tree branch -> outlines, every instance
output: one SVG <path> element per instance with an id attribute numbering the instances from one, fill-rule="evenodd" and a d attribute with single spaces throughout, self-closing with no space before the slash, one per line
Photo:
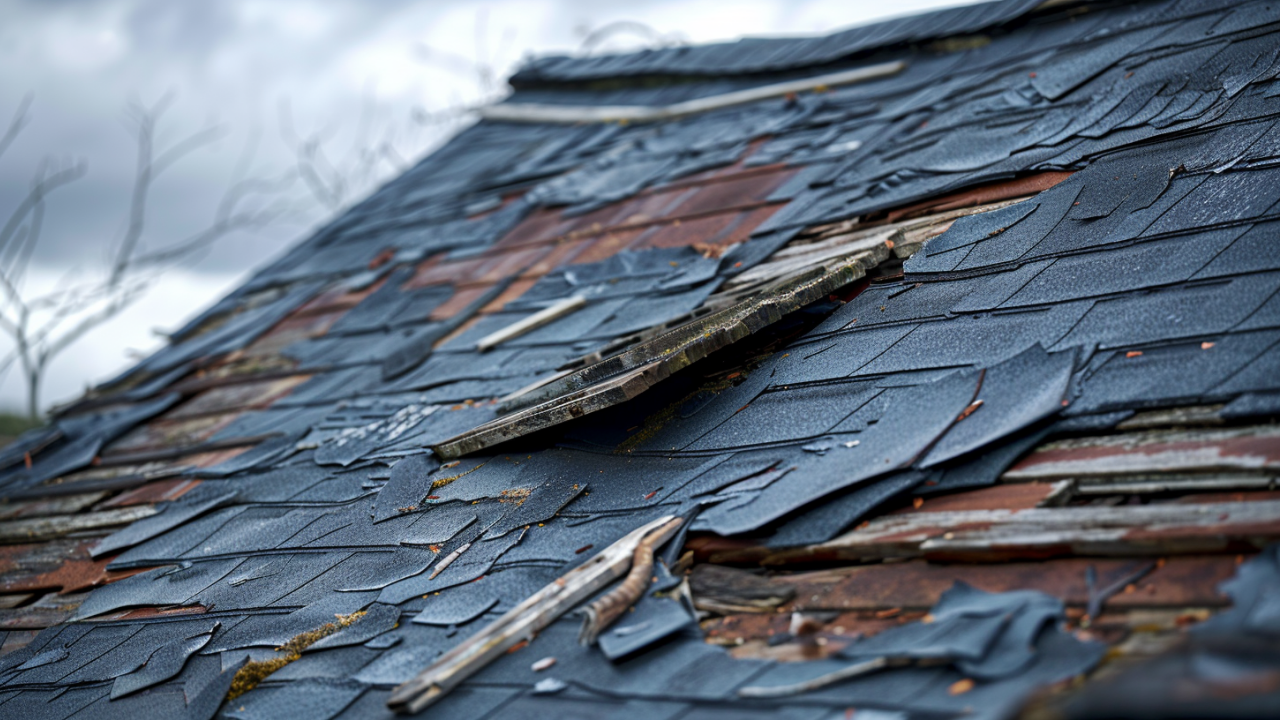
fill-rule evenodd
<path id="1" fill-rule="evenodd" d="M 29 192 L 11 214 L 9 219 L 0 230 L 0 251 L 7 247 L 14 234 L 26 218 L 48 193 L 83 176 L 88 168 L 82 160 L 71 166 L 55 171 L 51 174 L 45 175 L 47 163 L 42 164 L 38 170 Z"/>
<path id="2" fill-rule="evenodd" d="M 19 203 L 0 232 L 0 330 L 14 340 L 14 351 L 0 360 L 0 377 L 20 363 L 28 394 L 28 412 L 33 418 L 38 415 L 39 386 L 50 362 L 89 332 L 119 315 L 139 300 L 169 268 L 231 232 L 269 224 L 289 211 L 290 201 L 282 196 L 298 175 L 292 169 L 276 178 L 242 180 L 239 176 L 252 167 L 257 138 L 252 134 L 233 175 L 233 180 L 222 196 L 207 227 L 175 245 L 154 252 L 141 252 L 150 192 L 157 177 L 185 157 L 225 135 L 224 127 L 210 125 L 159 151 L 156 147 L 158 122 L 174 100 L 170 93 L 149 107 L 137 102 L 127 103 L 124 118 L 136 140 L 135 173 L 124 230 L 104 272 L 87 282 L 68 274 L 53 291 L 31 299 L 23 298 L 21 283 L 42 233 L 47 194 L 85 174 L 84 162 L 59 165 L 48 159 L 38 168 L 27 196 Z M 0 149 L 8 147 L 26 122 L 28 98 L 0 142 Z M 273 198 L 270 202 L 255 202 L 253 197 Z"/>
<path id="3" fill-rule="evenodd" d="M 220 125 L 211 126 L 189 136 L 168 149 L 155 158 L 151 165 L 151 176 L 153 180 L 177 161 L 201 147 L 208 145 L 226 136 L 226 128 Z"/>
<path id="4" fill-rule="evenodd" d="M 33 93 L 27 93 L 23 97 L 18 106 L 7 130 L 0 138 L 0 157 L 4 154 L 29 121 L 28 112 L 33 100 Z"/>

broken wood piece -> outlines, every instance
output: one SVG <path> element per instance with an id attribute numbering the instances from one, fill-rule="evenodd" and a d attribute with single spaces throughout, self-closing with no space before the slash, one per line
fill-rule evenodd
<path id="1" fill-rule="evenodd" d="M 584 645 L 594 644 L 600 632 L 607 628 L 642 596 L 651 583 L 654 560 L 654 547 L 667 539 L 682 522 L 682 518 L 676 518 L 642 539 L 635 549 L 629 573 L 621 585 L 611 592 L 593 602 L 583 610 L 583 623 L 579 636 L 579 642 Z"/>
<path id="2" fill-rule="evenodd" d="M 1228 428 L 1173 430 L 1148 430 L 1096 437 L 1070 438 L 1042 445 L 1003 474 L 1002 478 L 1009 480 L 1118 478 L 1126 476 L 1134 480 L 1166 480 L 1176 474 L 1201 474 L 1204 478 L 1213 473 L 1244 474 L 1272 478 L 1280 468 L 1280 428 L 1273 425 Z"/>
<path id="3" fill-rule="evenodd" d="M 1174 474 L 1127 477 L 1123 476 L 1062 481 L 1076 483 L 1073 492 L 1083 495 L 1142 495 L 1146 494 L 1218 492 L 1249 490 L 1267 490 L 1276 489 L 1278 483 L 1276 477 L 1238 473 L 1217 474 Z"/>
<path id="4" fill-rule="evenodd" d="M 520 398 L 521 409 L 432 446 L 440 458 L 451 459 L 581 417 L 629 400 L 675 373 L 714 352 L 742 340 L 798 310 L 865 276 L 865 271 L 887 257 L 889 250 L 882 244 L 878 249 L 832 260 L 774 282 L 732 306 L 695 319 L 630 348 L 621 353 L 541 386 Z"/>
<path id="5" fill-rule="evenodd" d="M 1224 403 L 1200 406 L 1184 406 L 1139 412 L 1116 425 L 1116 430 L 1123 431 L 1170 428 L 1182 428 L 1198 426 L 1221 426 L 1225 422 L 1219 412 L 1225 407 Z"/>
<path id="6" fill-rule="evenodd" d="M 855 663 L 836 671 L 803 682 L 777 686 L 751 686 L 740 688 L 737 692 L 737 696 L 745 698 L 773 698 L 788 697 L 816 690 L 838 682 L 871 673 L 890 666 L 889 658 L 878 657 L 870 660 Z"/>
<path id="7" fill-rule="evenodd" d="M 735 613 L 770 613 L 796 595 L 794 587 L 740 569 L 714 564 L 705 563 L 694 566 L 690 579 L 690 587 L 696 609 L 727 615 Z"/>
<path id="8" fill-rule="evenodd" d="M 881 516 L 854 530 L 822 544 L 783 549 L 744 546 L 711 553 L 711 562 L 758 562 L 769 565 L 826 560 L 865 561 L 893 558 L 923 558 L 944 561 L 1004 561 L 1017 558 L 1040 559 L 1071 554 L 1122 557 L 1247 551 L 1261 548 L 1280 537 L 1280 500 L 1108 507 L 1094 506 L 906 513 Z"/>
<path id="9" fill-rule="evenodd" d="M 780 82 L 662 106 L 618 105 L 611 106 L 555 105 L 540 103 L 502 103 L 479 108 L 478 112 L 483 119 L 506 122 L 572 124 L 587 122 L 648 122 L 674 119 L 691 115 L 784 96 L 791 94 L 888 77 L 902 71 L 907 65 L 902 61 L 893 61 L 803 79 Z"/>
<path id="10" fill-rule="evenodd" d="M 578 310 L 587 305 L 586 298 L 579 296 L 573 296 L 553 304 L 533 314 L 494 332 L 479 340 L 476 345 L 476 350 L 483 353 L 504 342 L 514 339 Z"/>
<path id="11" fill-rule="evenodd" d="M 440 562 L 434 569 L 428 579 L 433 580 L 445 570 L 459 557 L 471 547 L 471 543 L 469 542 L 457 548 L 444 558 Z"/>
<path id="12" fill-rule="evenodd" d="M 730 291 L 757 282 L 770 280 L 791 275 L 817 265 L 834 260 L 853 257 L 865 252 L 873 253 L 885 246 L 885 251 L 901 240 L 901 231 L 895 228 L 878 228 L 873 231 L 865 231 L 847 236 L 839 236 L 823 243 L 784 248 L 776 253 L 767 261 L 730 279 L 726 284 L 726 290 Z"/>
<path id="13" fill-rule="evenodd" d="M 637 547 L 653 533 L 652 546 L 657 547 L 675 531 L 679 518 L 668 515 L 641 526 L 576 568 L 549 584 L 480 631 L 440 657 L 427 668 L 395 689 L 386 703 L 396 712 L 415 713 L 422 711 L 466 679 L 519 643 L 530 641 L 537 632 L 624 574 L 630 567 Z"/>
<path id="14" fill-rule="evenodd" d="M 19 543 L 44 541 L 62 537 L 74 532 L 97 530 L 128 524 L 158 513 L 153 505 L 139 505 L 107 510 L 70 515 L 61 515 L 14 520 L 0 521 L 0 543 Z"/>

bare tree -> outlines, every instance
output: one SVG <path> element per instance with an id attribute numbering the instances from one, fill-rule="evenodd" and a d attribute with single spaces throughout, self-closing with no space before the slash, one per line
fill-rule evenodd
<path id="1" fill-rule="evenodd" d="M 292 210 L 296 203 L 283 193 L 295 179 L 292 171 L 276 177 L 243 178 L 251 164 L 252 136 L 234 176 L 218 202 L 211 221 L 202 229 L 179 242 L 149 250 L 143 241 L 147 222 L 147 206 L 153 187 L 162 174 L 184 158 L 223 137 L 225 128 L 212 124 L 164 148 L 156 147 L 157 126 L 175 98 L 170 93 L 149 107 L 137 102 L 128 103 L 125 120 L 136 141 L 135 173 L 124 230 L 115 246 L 107 248 L 107 266 L 85 278 L 70 276 L 51 292 L 33 296 L 24 291 L 24 280 L 33 252 L 40 241 L 49 195 L 86 174 L 86 161 L 45 159 L 36 170 L 29 191 L 12 212 L 0 232 L 0 329 L 12 339 L 15 348 L 0 361 L 0 374 L 18 365 L 27 391 L 27 413 L 34 421 L 40 414 L 40 389 L 50 362 L 88 332 L 120 314 L 142 297 L 159 277 L 231 233 L 263 227 Z M 0 143 L 0 156 L 12 144 L 29 121 L 31 95 L 24 97 Z"/>
<path id="2" fill-rule="evenodd" d="M 476 109 L 499 98 L 505 93 L 497 51 L 490 46 L 487 11 L 477 10 L 474 26 L 474 57 L 442 50 L 420 42 L 413 46 L 414 59 L 425 65 L 461 78 L 470 90 L 467 97 L 454 96 L 444 108 L 433 110 L 420 106 L 414 107 L 406 123 L 379 117 L 372 85 L 366 87 L 351 146 L 344 154 L 329 148 L 338 133 L 338 125 L 331 123 L 302 136 L 296 129 L 288 99 L 281 100 L 278 112 L 281 138 L 294 157 L 298 174 L 316 202 L 334 214 L 366 194 L 388 174 L 406 171 L 411 163 L 405 158 L 420 155 L 433 143 L 443 140 L 472 118 Z M 506 26 L 497 45 L 502 51 L 514 47 L 516 29 Z"/>
<path id="3" fill-rule="evenodd" d="M 338 124 L 331 122 L 308 134 L 300 134 L 295 126 L 292 109 L 287 98 L 280 100 L 278 115 L 281 139 L 294 158 L 298 175 L 317 203 L 335 214 L 366 194 L 389 173 L 403 172 L 410 166 L 406 157 L 419 155 L 434 142 L 444 139 L 470 119 L 477 108 L 499 98 L 504 93 L 497 64 L 489 43 L 487 13 L 482 9 L 476 13 L 474 57 L 438 49 L 424 43 L 414 44 L 414 58 L 423 64 L 459 77 L 472 89 L 474 97 L 454 97 L 443 109 L 431 110 L 417 105 L 404 123 L 379 117 L 373 85 L 366 86 L 351 146 L 344 153 L 331 148 L 338 134 Z M 515 39 L 515 28 L 504 28 L 499 47 L 511 48 Z"/>
<path id="4" fill-rule="evenodd" d="M 352 144 L 346 154 L 336 159 L 330 157 L 329 143 L 337 133 L 338 125 L 333 121 L 303 138 L 295 130 L 291 106 L 287 98 L 281 98 L 278 111 L 281 138 L 294 157 L 297 173 L 310 193 L 313 200 L 330 213 L 337 213 L 370 188 L 379 176 L 379 165 L 385 162 L 390 164 L 393 170 L 405 170 L 405 163 L 395 146 L 394 126 L 388 126 L 381 138 L 370 140 L 374 136 L 372 128 L 375 111 L 371 93 L 366 91 Z"/>

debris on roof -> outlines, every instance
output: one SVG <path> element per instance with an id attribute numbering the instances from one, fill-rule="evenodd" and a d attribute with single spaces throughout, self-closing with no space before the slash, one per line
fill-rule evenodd
<path id="1" fill-rule="evenodd" d="M 1259 2 L 1006 0 L 908 17 L 817 38 L 764 39 L 600 57 L 535 59 L 513 77 L 514 94 L 429 157 L 300 244 L 173 335 L 171 344 L 0 451 L 0 704 L 13 717 L 367 717 L 426 708 L 440 716 L 789 717 L 986 717 L 1267 716 L 1275 701 L 1275 580 L 1280 514 L 1280 255 L 1273 246 L 1280 224 L 1280 6 Z M 641 108 L 646 122 L 598 122 L 617 108 Z M 652 552 L 635 549 L 657 527 Z"/>

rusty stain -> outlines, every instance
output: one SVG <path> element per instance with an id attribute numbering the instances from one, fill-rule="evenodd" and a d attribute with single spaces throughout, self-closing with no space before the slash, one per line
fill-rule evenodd
<path id="1" fill-rule="evenodd" d="M 216 414 L 233 410 L 265 408 L 286 395 L 295 387 L 312 378 L 310 374 L 293 374 L 262 379 L 245 379 L 239 382 L 222 384 L 209 388 L 165 414 L 165 419 L 172 420 Z"/>
<path id="2" fill-rule="evenodd" d="M 841 610 L 872 613 L 898 607 L 905 613 L 928 609 L 958 580 L 990 593 L 1032 588 L 1061 599 L 1070 606 L 1083 608 L 1091 598 L 1085 576 L 1087 566 L 1095 565 L 1098 585 L 1107 586 L 1131 574 L 1143 564 L 1144 560 L 1065 558 L 1036 562 L 934 564 L 922 561 L 840 567 L 808 572 L 779 574 L 770 581 L 793 590 L 795 599 L 779 607 L 780 612 Z M 1218 584 L 1234 576 L 1236 569 L 1232 555 L 1206 555 L 1171 558 L 1134 583 L 1135 593 L 1114 595 L 1106 604 L 1112 609 L 1163 607 L 1224 607 L 1229 601 L 1216 590 Z"/>

